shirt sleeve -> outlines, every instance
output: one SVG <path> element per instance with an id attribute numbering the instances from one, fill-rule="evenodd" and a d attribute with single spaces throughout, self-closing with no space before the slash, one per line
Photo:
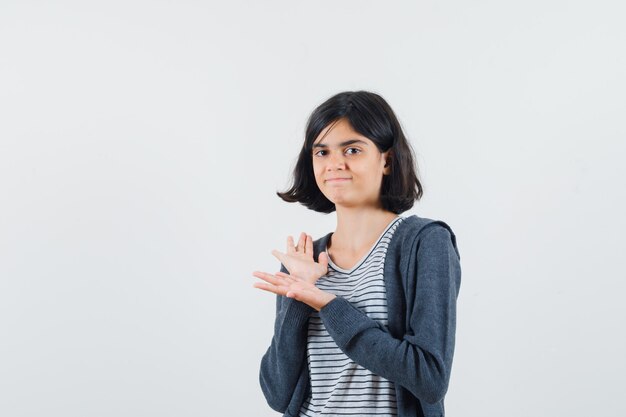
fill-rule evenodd
<path id="1" fill-rule="evenodd" d="M 308 325 L 308 320 L 313 308 L 295 299 L 277 295 L 276 300 L 276 313 L 273 336 L 269 347 L 262 358 L 259 375 L 261 388 L 269 406 L 276 411 L 285 412 L 288 406 L 299 379 L 306 356 L 306 349 Z M 281 263 L 281 272 L 288 273 L 285 267 Z"/>
<path id="2" fill-rule="evenodd" d="M 454 352 L 456 320 L 456 305 L 461 277 L 460 258 L 452 240 L 452 234 L 443 226 L 436 226 L 424 231 L 417 246 L 417 266 L 409 269 L 415 276 L 408 278 L 415 280 L 415 301 L 409 315 L 409 327 L 402 339 L 394 338 L 383 325 L 372 319 L 344 298 L 338 296 L 320 310 L 320 316 L 329 333 L 342 351 L 359 365 L 407 389 L 420 400 L 433 404 L 441 400 L 447 391 Z"/>

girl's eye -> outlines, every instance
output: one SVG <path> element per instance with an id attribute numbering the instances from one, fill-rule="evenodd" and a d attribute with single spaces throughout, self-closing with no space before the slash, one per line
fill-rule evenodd
<path id="1" fill-rule="evenodd" d="M 353 155 L 356 154 L 357 154 L 361 152 L 361 150 L 357 148 L 353 148 L 347 148 L 346 151 L 348 151 L 353 150 L 357 152 L 348 153 Z M 320 150 L 315 153 L 314 152 L 314 156 L 324 156 L 320 153 L 324 152 L 328 152 L 325 150 Z"/>

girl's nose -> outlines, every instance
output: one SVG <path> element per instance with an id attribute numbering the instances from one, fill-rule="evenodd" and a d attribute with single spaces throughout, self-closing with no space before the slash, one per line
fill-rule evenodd
<path id="1" fill-rule="evenodd" d="M 338 169 L 340 168 L 345 169 L 345 162 L 344 157 L 341 153 L 337 153 L 339 154 L 331 155 L 329 159 L 329 164 L 328 168 L 331 169 Z"/>

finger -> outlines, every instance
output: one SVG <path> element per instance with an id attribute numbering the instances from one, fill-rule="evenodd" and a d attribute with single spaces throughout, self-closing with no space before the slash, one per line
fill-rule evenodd
<path id="1" fill-rule="evenodd" d="M 305 253 L 310 254 L 312 257 L 313 253 L 313 240 L 311 235 L 307 235 L 306 243 L 305 248 Z"/>
<path id="2" fill-rule="evenodd" d="M 287 282 L 286 281 L 284 277 L 277 277 L 271 274 L 258 271 L 255 271 L 252 275 L 263 280 L 273 285 L 283 285 Z"/>
<path id="3" fill-rule="evenodd" d="M 292 253 L 296 251 L 295 244 L 294 246 L 294 241 L 292 236 L 288 236 L 287 241 L 287 253 Z"/>
<path id="4" fill-rule="evenodd" d="M 260 282 L 253 283 L 253 287 L 269 292 L 279 295 L 281 295 L 285 296 L 287 292 L 287 288 L 285 287 L 279 286 L 275 286 L 273 285 Z"/>
<path id="5" fill-rule="evenodd" d="M 300 236 L 297 247 L 297 251 L 299 252 L 303 252 L 304 250 L 304 246 L 306 238 L 306 235 L 303 231 L 300 235 Z"/>

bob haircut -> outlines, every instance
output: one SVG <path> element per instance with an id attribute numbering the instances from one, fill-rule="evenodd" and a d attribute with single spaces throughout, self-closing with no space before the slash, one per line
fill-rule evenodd
<path id="1" fill-rule="evenodd" d="M 388 103 L 378 94 L 362 90 L 341 92 L 329 98 L 315 109 L 310 116 L 307 123 L 304 143 L 299 155 L 293 174 L 293 184 L 289 190 L 276 194 L 286 202 L 298 202 L 315 212 L 330 213 L 336 210 L 335 204 L 326 198 L 317 185 L 314 175 L 312 157 L 313 143 L 325 127 L 341 119 L 347 120 L 355 131 L 371 140 L 381 153 L 391 149 L 389 161 L 391 168 L 389 175 L 383 175 L 380 198 L 383 209 L 399 214 L 412 208 L 415 201 L 420 199 L 423 193 L 422 186 L 416 174 L 417 168 L 414 162 L 413 151 L 402 130 L 399 121 Z"/>

